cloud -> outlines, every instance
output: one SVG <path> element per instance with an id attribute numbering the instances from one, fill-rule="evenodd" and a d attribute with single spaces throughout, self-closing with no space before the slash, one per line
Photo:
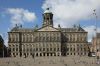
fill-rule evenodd
<path id="1" fill-rule="evenodd" d="M 42 7 L 44 10 L 48 7 L 50 7 L 52 12 L 53 12 L 54 16 L 54 24 L 56 27 L 59 23 L 60 24 L 64 27 L 71 27 L 72 25 L 77 23 L 81 20 L 85 20 L 89 19 L 88 16 L 93 13 L 93 9 L 96 9 L 99 15 L 100 9 L 100 0 L 62 0 L 64 1 L 60 0 L 45 0 L 43 6 Z"/>
<path id="2" fill-rule="evenodd" d="M 95 32 L 94 29 L 95 31 L 95 26 L 93 25 L 89 26 L 88 26 L 84 28 L 88 33 L 88 40 L 90 43 L 91 39 L 95 36 Z M 100 26 L 97 30 L 97 32 L 100 32 Z"/>
<path id="3" fill-rule="evenodd" d="M 24 24 L 24 22 L 33 22 L 36 18 L 36 16 L 34 12 L 30 12 L 29 10 L 26 10 L 22 8 L 9 8 L 5 11 L 10 15 L 11 19 L 10 18 L 12 25 L 19 24 Z"/>
<path id="4" fill-rule="evenodd" d="M 8 28 L 8 31 L 10 31 L 13 26 L 14 28 L 15 24 L 24 24 L 26 22 L 34 22 L 36 20 L 36 16 L 34 12 L 30 12 L 29 10 L 21 8 L 8 8 L 4 10 L 6 10 L 6 14 L 5 12 L 4 15 L 7 14 L 10 16 L 11 27 Z M 1 34 L 3 36 L 1 37 L 5 37 L 3 39 L 5 40 L 4 43 L 7 47 L 8 45 L 8 38 L 7 33 Z"/>

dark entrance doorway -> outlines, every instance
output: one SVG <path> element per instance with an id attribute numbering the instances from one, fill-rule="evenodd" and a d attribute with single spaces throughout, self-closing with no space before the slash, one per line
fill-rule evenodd
<path id="1" fill-rule="evenodd" d="M 49 53 L 47 53 L 47 56 L 49 56 Z"/>
<path id="2" fill-rule="evenodd" d="M 45 53 L 43 53 L 43 56 L 45 56 Z"/>

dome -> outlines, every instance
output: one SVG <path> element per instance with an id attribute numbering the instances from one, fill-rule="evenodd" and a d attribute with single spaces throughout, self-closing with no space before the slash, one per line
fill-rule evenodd
<path id="1" fill-rule="evenodd" d="M 44 12 L 45 13 L 52 13 L 49 9 L 48 7 Z"/>

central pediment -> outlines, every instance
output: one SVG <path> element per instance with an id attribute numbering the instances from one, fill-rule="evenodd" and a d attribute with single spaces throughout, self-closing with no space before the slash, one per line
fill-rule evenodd
<path id="1" fill-rule="evenodd" d="M 59 31 L 59 30 L 55 28 L 50 26 L 45 26 L 47 27 L 43 27 L 39 29 L 37 30 L 39 31 Z"/>

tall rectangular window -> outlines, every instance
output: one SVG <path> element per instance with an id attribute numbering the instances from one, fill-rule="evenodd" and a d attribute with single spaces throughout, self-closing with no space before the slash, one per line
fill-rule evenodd
<path id="1" fill-rule="evenodd" d="M 43 51 L 45 51 L 45 48 L 43 48 Z"/>
<path id="2" fill-rule="evenodd" d="M 52 48 L 50 48 L 50 51 L 52 51 Z"/>
<path id="3" fill-rule="evenodd" d="M 54 51 L 56 51 L 56 48 L 54 48 Z"/>

